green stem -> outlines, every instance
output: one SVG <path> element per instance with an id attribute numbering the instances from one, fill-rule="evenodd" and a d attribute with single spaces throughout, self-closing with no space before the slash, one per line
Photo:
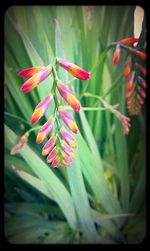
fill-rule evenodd
<path id="1" fill-rule="evenodd" d="M 103 110 L 107 110 L 107 108 L 99 107 L 82 107 L 81 110 L 86 111 L 96 111 Z"/>
<path id="2" fill-rule="evenodd" d="M 55 108 L 55 117 L 57 125 L 57 126 L 58 131 L 61 126 L 61 124 L 57 117 L 57 113 L 59 105 L 60 105 L 57 99 L 56 94 L 56 83 L 59 79 L 57 74 L 55 66 L 54 65 L 52 69 L 54 80 L 53 87 L 53 91 L 54 95 L 52 96 L 54 96 Z"/>
<path id="3" fill-rule="evenodd" d="M 58 81 L 59 80 L 56 70 L 55 66 L 52 66 L 52 70 L 53 76 L 55 81 Z"/>
<path id="4" fill-rule="evenodd" d="M 93 94 L 89 93 L 84 93 L 84 96 L 95 98 L 99 99 L 99 101 L 101 101 L 104 106 L 103 110 L 106 109 L 104 110 L 109 110 L 113 113 L 117 111 L 115 111 L 113 106 L 108 104 L 103 98 L 103 97 Z"/>
<path id="5" fill-rule="evenodd" d="M 42 127 L 41 126 L 37 126 L 35 127 L 34 127 L 28 130 L 27 133 L 32 133 L 30 132 L 38 130 Z"/>

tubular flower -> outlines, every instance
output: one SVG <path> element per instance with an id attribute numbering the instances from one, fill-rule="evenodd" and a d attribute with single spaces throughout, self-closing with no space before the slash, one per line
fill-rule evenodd
<path id="1" fill-rule="evenodd" d="M 46 138 L 50 133 L 53 127 L 53 126 L 55 119 L 54 117 L 51 117 L 41 128 L 38 133 L 36 140 L 36 143 L 39 144 L 45 140 Z"/>
<path id="2" fill-rule="evenodd" d="M 51 64 L 49 65 L 46 67 L 45 67 L 40 71 L 39 71 L 33 75 L 32 76 L 31 78 L 30 78 L 26 81 L 25 82 L 22 86 L 21 89 L 22 92 L 27 93 L 31 91 L 38 85 L 42 82 L 48 77 L 52 70 L 52 68 Z M 18 74 L 23 75 L 23 73 L 21 72 Z M 28 73 L 24 74 L 24 75 L 28 75 L 26 74 Z"/>
<path id="3" fill-rule="evenodd" d="M 144 99 L 138 94 L 137 98 L 140 105 L 143 105 L 144 103 Z"/>
<path id="4" fill-rule="evenodd" d="M 141 97 L 145 98 L 146 96 L 145 90 L 144 90 L 139 86 L 138 85 L 138 90 L 141 96 Z"/>
<path id="5" fill-rule="evenodd" d="M 43 100 L 36 106 L 34 111 L 32 115 L 30 120 L 32 125 L 33 125 L 38 122 L 41 118 L 47 111 L 52 101 L 53 97 L 53 96 L 54 95 L 50 94 L 43 99 L 45 100 Z"/>
<path id="6" fill-rule="evenodd" d="M 145 76 L 146 76 L 146 68 L 141 65 L 137 63 L 136 65 L 139 71 Z"/>
<path id="7" fill-rule="evenodd" d="M 75 77 L 82 80 L 86 80 L 90 79 L 91 75 L 90 77 L 90 73 L 84 70 L 78 66 L 66 60 L 61 58 L 57 58 L 57 62 L 60 66 L 66 70 Z"/>
<path id="8" fill-rule="evenodd" d="M 131 58 L 128 58 L 125 64 L 123 74 L 125 79 L 128 79 L 130 77 L 132 65 L 131 60 Z"/>
<path id="9" fill-rule="evenodd" d="M 121 114 L 118 116 L 118 117 L 122 124 L 124 129 L 124 134 L 128 134 L 129 133 L 130 125 L 131 127 L 130 122 L 130 118 L 127 117 Z"/>
<path id="10" fill-rule="evenodd" d="M 10 154 L 13 155 L 14 155 L 20 152 L 24 147 L 28 140 L 29 134 L 27 131 L 19 140 L 17 144 L 14 146 L 13 147 L 11 150 Z"/>
<path id="11" fill-rule="evenodd" d="M 129 80 L 126 85 L 127 92 L 131 90 L 133 87 L 134 80 L 135 74 L 135 73 L 134 71 L 131 75 L 130 79 Z"/>
<path id="12" fill-rule="evenodd" d="M 144 100 L 146 96 L 146 83 L 145 79 L 146 73 L 145 62 L 141 65 L 140 63 L 134 62 L 138 59 L 145 61 L 146 59 L 146 53 L 132 47 L 132 44 L 137 43 L 139 39 L 132 37 L 128 37 L 130 38 L 125 38 L 117 42 L 117 46 L 115 42 L 114 45 L 116 45 L 116 50 L 115 50 L 112 62 L 113 64 L 117 64 L 120 58 L 120 48 L 123 48 L 127 50 L 130 54 L 127 59 L 124 67 L 123 72 L 124 77 L 126 80 L 126 96 L 125 94 L 127 106 L 130 115 L 137 115 L 140 111 L 144 102 Z M 136 55 L 139 59 L 135 57 L 133 56 Z M 145 46 L 143 46 L 143 49 L 145 49 Z"/>
<path id="13" fill-rule="evenodd" d="M 138 80 L 141 85 L 145 90 L 146 88 L 146 82 L 142 77 L 138 76 Z"/>
<path id="14" fill-rule="evenodd" d="M 67 166 L 65 167 L 70 166 L 73 161 L 73 159 L 64 152 L 62 152 L 62 159 L 63 157 L 62 161 L 62 165 Z"/>
<path id="15" fill-rule="evenodd" d="M 129 50 L 133 53 L 139 57 L 143 60 L 145 61 L 146 59 L 146 53 L 140 51 L 130 47 Z"/>
<path id="16" fill-rule="evenodd" d="M 61 95 L 65 100 L 73 109 L 75 112 L 79 112 L 80 110 L 80 106 L 79 102 L 76 98 L 73 92 L 65 85 L 60 81 L 57 81 L 57 87 Z"/>
<path id="17" fill-rule="evenodd" d="M 50 163 L 54 160 L 58 153 L 58 150 L 56 146 L 55 146 L 51 152 L 49 154 L 47 158 L 47 162 Z"/>
<path id="18" fill-rule="evenodd" d="M 29 133 L 28 132 L 26 133 L 20 138 L 19 142 L 23 143 L 23 144 L 27 142 L 28 141 Z"/>
<path id="19" fill-rule="evenodd" d="M 75 154 L 73 149 L 69 146 L 68 145 L 65 141 L 61 141 L 63 142 L 61 144 L 62 148 L 66 154 L 72 158 L 74 158 Z"/>
<path id="20" fill-rule="evenodd" d="M 65 162 L 66 165 L 70 165 L 73 161 L 73 160 L 69 155 L 64 152 L 62 152 L 62 156 L 63 160 L 62 163 L 64 164 Z"/>
<path id="21" fill-rule="evenodd" d="M 60 130 L 60 132 L 63 138 L 70 147 L 75 148 L 77 147 L 77 144 L 75 139 L 70 133 L 65 130 L 66 129 L 62 127 Z"/>
<path id="22" fill-rule="evenodd" d="M 61 105 L 58 109 L 60 116 L 63 121 L 66 125 L 73 133 L 77 134 L 78 132 L 79 131 L 76 123 L 72 116 L 64 110 L 62 106 Z"/>
<path id="23" fill-rule="evenodd" d="M 61 164 L 61 157 L 60 156 L 56 156 L 53 160 L 51 164 L 51 167 L 56 168 L 58 168 Z"/>
<path id="24" fill-rule="evenodd" d="M 130 38 L 126 38 L 118 41 L 119 44 L 127 45 L 131 45 L 139 41 L 137 40 L 139 39 L 132 37 L 128 37 Z"/>
<path id="25" fill-rule="evenodd" d="M 118 64 L 120 57 L 121 51 L 120 46 L 121 45 L 117 44 L 114 54 L 112 62 L 114 64 Z"/>
<path id="26" fill-rule="evenodd" d="M 33 67 L 25 69 L 18 73 L 18 76 L 25 78 L 29 78 L 36 74 L 38 72 L 39 72 L 45 68 L 46 67 Z"/>
<path id="27" fill-rule="evenodd" d="M 56 135 L 52 135 L 48 141 L 47 142 L 42 149 L 42 155 L 45 156 L 48 154 L 49 154 L 49 153 L 53 148 L 55 146 L 56 140 L 57 139 Z"/>

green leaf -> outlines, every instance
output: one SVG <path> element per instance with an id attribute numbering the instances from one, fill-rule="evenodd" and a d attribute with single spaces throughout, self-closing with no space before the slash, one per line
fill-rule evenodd
<path id="1" fill-rule="evenodd" d="M 70 186 L 73 199 L 75 206 L 76 211 L 81 225 L 81 230 L 82 228 L 83 232 L 88 239 L 91 243 L 96 243 L 101 240 L 97 233 L 91 216 L 90 207 L 87 196 L 85 188 L 81 171 L 80 163 L 78 158 L 76 158 L 71 166 L 67 169 L 68 173 Z"/>
<path id="2" fill-rule="evenodd" d="M 74 208 L 72 199 L 69 193 L 65 187 L 54 174 L 48 167 L 29 146 L 26 145 L 24 149 L 20 152 L 20 154 L 40 179 L 45 187 L 46 190 L 50 192 L 55 200 L 58 204 L 62 210 L 71 227 L 75 229 L 77 228 L 77 223 Z M 5 127 L 5 136 L 7 140 L 9 140 L 10 144 L 12 145 L 16 142 L 17 137 L 13 131 L 11 130 L 6 126 Z"/>

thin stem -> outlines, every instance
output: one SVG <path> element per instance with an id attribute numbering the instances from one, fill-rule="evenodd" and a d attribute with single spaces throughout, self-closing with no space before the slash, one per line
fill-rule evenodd
<path id="1" fill-rule="evenodd" d="M 99 107 L 82 107 L 81 110 L 86 111 L 98 111 L 103 110 L 101 111 L 106 110 L 107 110 L 107 108 Z"/>
<path id="2" fill-rule="evenodd" d="M 56 71 L 55 66 L 52 66 L 52 71 L 55 82 L 56 81 L 60 80 L 59 79 Z"/>
<path id="3" fill-rule="evenodd" d="M 59 79 L 56 71 L 56 69 L 54 65 L 52 69 L 54 79 L 53 86 L 54 97 L 55 107 L 55 117 L 57 125 L 57 129 L 58 131 L 61 126 L 61 124 L 57 117 L 58 107 L 59 107 L 59 103 L 57 99 L 56 92 L 56 81 L 60 80 Z M 57 63 L 57 58 L 56 61 Z"/>
<path id="4" fill-rule="evenodd" d="M 38 130 L 42 127 L 41 126 L 37 126 L 35 127 L 34 127 L 28 130 L 27 133 L 32 133 L 30 132 Z"/>
<path id="5" fill-rule="evenodd" d="M 116 106 L 117 105 L 113 106 L 111 105 L 106 102 L 103 98 L 103 97 L 93 94 L 89 93 L 84 93 L 84 96 L 95 98 L 99 99 L 99 101 L 101 101 L 104 106 L 103 111 L 105 109 L 106 110 L 110 110 L 111 112 L 116 114 L 116 110 L 114 110 Z"/>

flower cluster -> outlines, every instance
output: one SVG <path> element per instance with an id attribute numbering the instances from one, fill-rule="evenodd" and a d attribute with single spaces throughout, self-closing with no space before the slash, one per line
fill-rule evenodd
<path id="1" fill-rule="evenodd" d="M 124 66 L 123 74 L 126 81 L 126 93 L 127 107 L 130 114 L 131 115 L 137 115 L 141 110 L 142 106 L 144 103 L 146 95 L 146 80 L 145 82 L 146 74 L 146 69 L 145 65 L 146 57 L 146 53 L 131 47 L 130 45 L 135 44 L 133 43 L 138 42 L 138 39 L 134 38 L 127 38 L 119 41 L 117 43 L 112 62 L 114 63 L 112 64 L 118 64 L 120 58 L 121 52 L 121 48 L 127 49 L 130 54 L 127 58 L 127 59 Z M 134 55 L 138 57 L 133 57 L 130 55 Z"/>
<path id="2" fill-rule="evenodd" d="M 55 107 L 54 112 L 46 122 L 46 123 L 41 126 L 36 138 L 36 143 L 40 144 L 48 138 L 48 141 L 44 145 L 42 149 L 42 155 L 47 157 L 47 162 L 51 164 L 51 167 L 56 168 L 63 166 L 68 167 L 72 163 L 75 156 L 75 149 L 77 146 L 76 139 L 72 135 L 67 129 L 68 128 L 76 135 L 79 131 L 78 127 L 74 119 L 65 109 L 61 100 L 61 96 L 67 104 L 76 112 L 80 112 L 80 104 L 73 91 L 65 84 L 58 78 L 56 69 L 55 65 L 50 64 L 45 67 L 34 67 L 22 70 L 18 75 L 21 77 L 28 78 L 21 87 L 21 92 L 27 93 L 31 91 L 40 84 L 52 73 L 54 80 L 52 90 L 35 108 L 31 117 L 30 121 L 32 125 L 36 124 L 43 116 L 48 110 L 54 101 Z M 90 73 L 84 70 L 78 66 L 65 60 L 66 59 L 56 58 L 56 64 L 60 66 L 66 70 L 72 75 L 77 78 L 82 80 L 86 80 L 90 79 Z M 62 123 L 63 120 L 64 126 Z"/>
<path id="3" fill-rule="evenodd" d="M 134 115 L 138 114 L 141 110 L 142 106 L 144 103 L 146 95 L 146 83 L 145 79 L 146 75 L 146 68 L 141 65 L 142 64 L 136 63 L 135 62 L 134 68 L 133 70 L 131 58 L 128 58 L 124 69 L 124 76 L 127 82 L 126 83 L 126 95 L 128 111 L 129 111 L 130 115 Z M 127 75 L 128 69 L 127 71 L 127 67 L 130 68 L 129 72 Z"/>

